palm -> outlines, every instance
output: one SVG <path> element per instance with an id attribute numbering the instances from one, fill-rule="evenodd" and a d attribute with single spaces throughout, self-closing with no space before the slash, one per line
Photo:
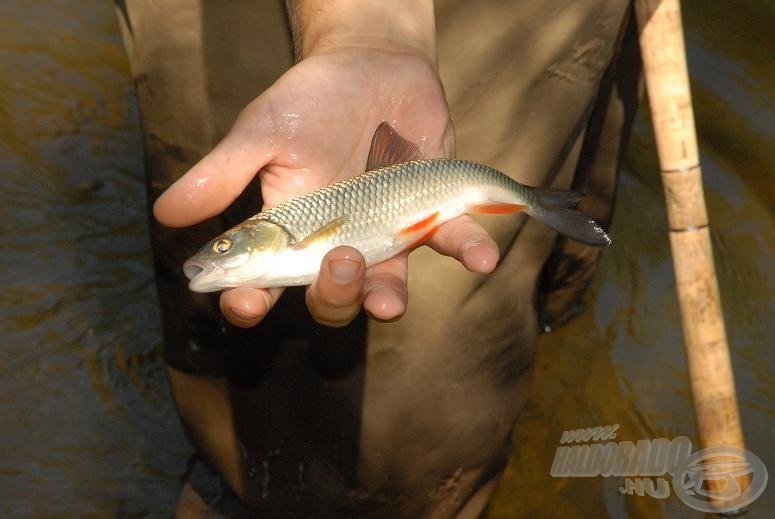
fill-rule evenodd
<path id="1" fill-rule="evenodd" d="M 303 193 L 363 172 L 369 147 L 374 130 L 383 120 L 395 125 L 400 132 L 421 146 L 426 156 L 449 155 L 452 143 L 448 106 L 437 75 L 428 63 L 412 55 L 389 55 L 360 52 L 315 56 L 298 64 L 265 93 L 261 102 L 246 108 L 246 116 L 259 118 L 272 126 L 272 158 L 263 168 L 262 187 L 265 204 L 271 206 Z"/>

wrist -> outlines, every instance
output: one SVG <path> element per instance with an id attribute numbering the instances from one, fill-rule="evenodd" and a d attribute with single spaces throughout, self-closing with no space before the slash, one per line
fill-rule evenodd
<path id="1" fill-rule="evenodd" d="M 432 0 L 395 0 L 388 2 L 381 0 L 287 0 L 298 60 L 317 54 L 332 52 L 339 49 L 357 47 L 409 53 L 421 56 L 435 64 L 437 63 L 434 12 Z"/>

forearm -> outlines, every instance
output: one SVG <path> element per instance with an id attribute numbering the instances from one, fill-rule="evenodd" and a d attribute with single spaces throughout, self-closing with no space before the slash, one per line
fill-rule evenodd
<path id="1" fill-rule="evenodd" d="M 363 46 L 404 50 L 422 55 L 436 64 L 435 20 L 432 0 L 393 0 L 388 2 L 384 0 L 286 0 L 296 48 L 296 55 L 299 60 L 312 54 L 344 47 Z"/>

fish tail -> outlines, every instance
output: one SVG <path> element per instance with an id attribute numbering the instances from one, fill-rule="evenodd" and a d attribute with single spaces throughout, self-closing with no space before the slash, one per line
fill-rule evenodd
<path id="1" fill-rule="evenodd" d="M 543 222 L 561 234 L 585 244 L 600 247 L 609 245 L 611 241 L 604 229 L 596 222 L 574 208 L 583 196 L 577 192 L 551 188 L 529 188 L 535 196 L 535 203 L 530 205 L 527 210 L 527 214 Z"/>

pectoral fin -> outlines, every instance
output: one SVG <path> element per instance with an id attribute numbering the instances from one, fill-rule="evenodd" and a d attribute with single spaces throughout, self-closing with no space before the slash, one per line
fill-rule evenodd
<path id="1" fill-rule="evenodd" d="M 341 227 L 348 219 L 344 216 L 340 216 L 329 222 L 308 235 L 291 246 L 295 249 L 302 249 L 323 240 L 328 240 L 339 231 Z"/>

